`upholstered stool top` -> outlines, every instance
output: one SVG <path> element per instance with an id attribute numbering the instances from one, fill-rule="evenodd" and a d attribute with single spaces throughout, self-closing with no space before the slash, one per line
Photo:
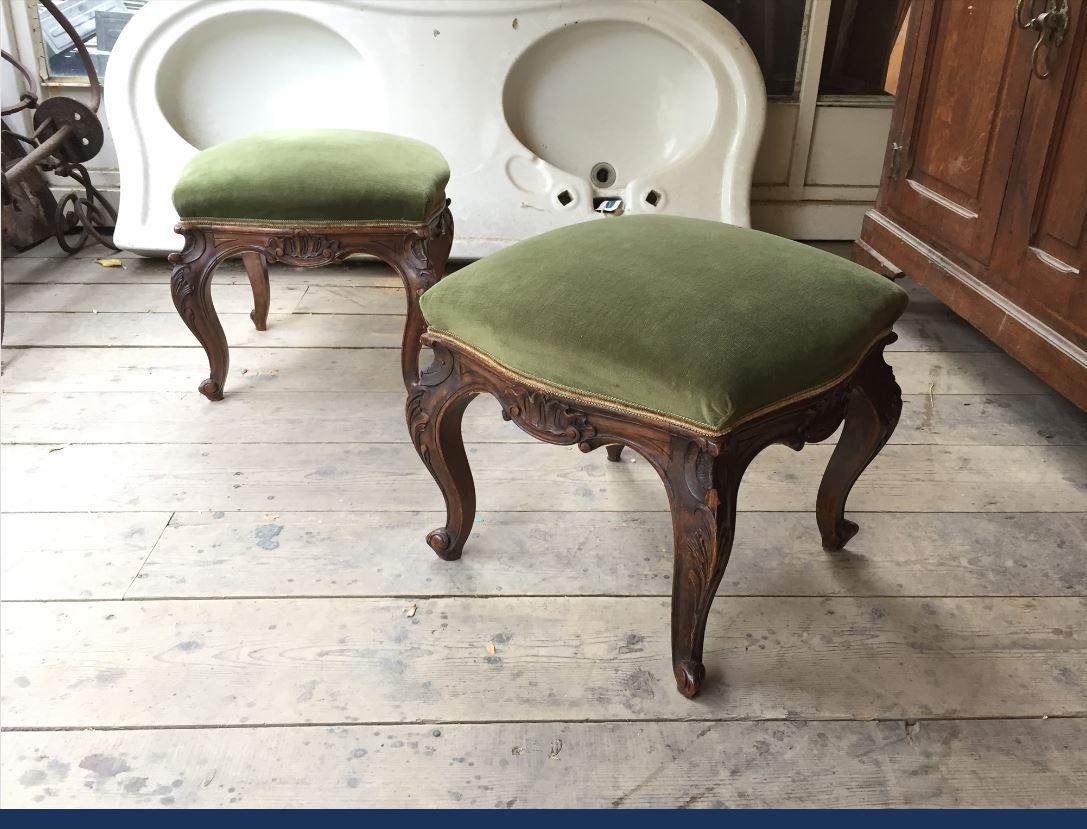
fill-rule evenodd
<path id="1" fill-rule="evenodd" d="M 603 219 L 556 230 L 511 246 L 456 272 L 422 295 L 421 308 L 432 333 L 468 347 L 493 365 L 560 393 L 620 409 L 632 409 L 705 432 L 722 433 L 754 415 L 823 389 L 853 370 L 872 345 L 885 336 L 907 305 L 907 294 L 890 281 L 840 257 L 772 235 L 704 220 L 645 215 Z"/>
<path id="2" fill-rule="evenodd" d="M 424 222 L 444 205 L 445 189 L 450 173 L 446 160 L 435 148 L 421 141 L 383 133 L 340 129 L 305 130 L 299 129 L 256 134 L 220 144 L 199 153 L 185 167 L 173 193 L 174 206 L 182 219 L 294 222 L 298 221 L 360 223 L 379 221 Z"/>

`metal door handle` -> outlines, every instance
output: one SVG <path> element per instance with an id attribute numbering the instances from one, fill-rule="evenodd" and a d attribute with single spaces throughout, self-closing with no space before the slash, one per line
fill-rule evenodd
<path id="1" fill-rule="evenodd" d="M 1032 51 L 1031 58 L 1032 71 L 1040 79 L 1046 79 L 1051 75 L 1050 51 L 1062 45 L 1069 21 L 1069 8 L 1067 0 L 1051 0 L 1030 0 L 1029 5 L 1023 0 L 1017 0 L 1015 11 L 1015 23 L 1020 28 L 1038 31 L 1038 39 Z M 1035 13 L 1039 5 L 1043 6 L 1042 11 Z M 1022 13 L 1026 10 L 1026 16 Z"/>

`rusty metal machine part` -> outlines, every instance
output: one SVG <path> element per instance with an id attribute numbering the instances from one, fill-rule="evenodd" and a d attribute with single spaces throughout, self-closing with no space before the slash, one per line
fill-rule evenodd
<path id="1" fill-rule="evenodd" d="M 86 69 L 92 100 L 88 105 L 65 96 L 39 101 L 33 74 L 6 51 L 2 58 L 14 66 L 26 81 L 26 90 L 20 97 L 19 103 L 2 109 L 4 117 L 26 110 L 33 110 L 33 135 L 22 136 L 3 125 L 4 138 L 26 145 L 25 154 L 18 157 L 5 153 L 2 186 L 4 206 L 13 206 L 15 211 L 41 209 L 41 203 L 20 205 L 20 183 L 29 176 L 49 172 L 76 180 L 83 192 L 70 192 L 57 204 L 52 220 L 53 234 L 62 248 L 70 254 L 78 250 L 91 238 L 109 247 L 114 247 L 110 235 L 102 231 L 102 227 L 112 227 L 116 221 L 116 211 L 91 182 L 90 175 L 83 164 L 96 156 L 103 146 L 104 134 L 97 112 L 102 100 L 101 85 L 90 55 L 79 34 L 51 0 L 41 0 L 42 4 L 70 37 Z M 78 234 L 73 241 L 67 236 L 78 229 Z"/>

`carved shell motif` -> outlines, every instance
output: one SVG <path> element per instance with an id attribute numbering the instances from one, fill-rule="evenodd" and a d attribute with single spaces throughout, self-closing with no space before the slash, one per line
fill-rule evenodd
<path id="1" fill-rule="evenodd" d="M 805 410 L 803 422 L 796 432 L 795 440 L 802 447 L 804 443 L 815 443 L 826 439 L 838 428 L 845 415 L 852 387 L 851 385 L 842 385 L 830 392 L 819 397 Z"/>
<path id="2" fill-rule="evenodd" d="M 296 266 L 313 267 L 332 262 L 345 254 L 339 240 L 325 236 L 296 233 L 289 235 L 273 237 L 268 240 L 267 247 L 271 256 L 278 261 Z"/>
<path id="3" fill-rule="evenodd" d="M 543 393 L 518 387 L 504 400 L 503 417 L 507 420 L 512 420 L 528 433 L 550 443 L 563 444 L 582 443 L 595 436 L 596 430 L 588 421 L 588 416 Z"/>

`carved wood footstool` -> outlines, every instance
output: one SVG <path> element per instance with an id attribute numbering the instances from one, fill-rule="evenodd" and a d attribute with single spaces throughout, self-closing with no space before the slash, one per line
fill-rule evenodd
<path id="1" fill-rule="evenodd" d="M 906 306 L 907 294 L 891 282 L 843 259 L 775 236 L 707 221 L 665 216 L 630 216 L 584 223 L 529 239 L 464 268 L 426 293 L 420 302 L 429 327 L 422 340 L 433 348 L 434 360 L 408 394 L 406 418 L 414 446 L 444 494 L 447 522 L 426 539 L 442 559 L 459 559 L 473 522 L 477 499 L 460 431 L 464 409 L 478 393 L 488 392 L 500 401 L 505 417 L 542 442 L 577 445 L 585 452 L 604 445 L 613 461 L 627 445 L 645 457 L 664 481 L 673 520 L 672 661 L 679 690 L 690 698 L 699 692 L 704 676 L 702 649 L 708 612 L 729 557 L 735 530 L 737 495 L 744 469 L 768 444 L 783 443 L 794 449 L 830 437 L 844 418 L 845 428 L 825 470 L 816 500 L 816 520 L 825 550 L 840 550 L 859 528 L 843 516 L 846 499 L 855 481 L 888 440 L 901 414 L 901 394 L 882 352 L 896 337 L 891 328 Z"/>
<path id="2" fill-rule="evenodd" d="M 407 293 L 407 316 L 402 343 L 402 373 L 407 388 L 418 376 L 419 339 L 424 327 L 418 305 L 419 295 L 443 277 L 453 237 L 453 223 L 445 193 L 450 171 L 440 152 L 423 142 L 388 134 L 350 130 L 290 130 L 253 135 L 221 144 L 199 153 L 184 169 L 172 196 L 181 220 L 174 229 L 186 238 L 183 251 L 169 257 L 174 266 L 171 282 L 174 303 L 185 323 L 205 349 L 211 374 L 198 388 L 209 400 L 221 400 L 229 364 L 228 345 L 211 298 L 211 280 L 216 267 L 225 259 L 241 255 L 254 292 L 254 308 L 251 317 L 258 331 L 266 330 L 270 297 L 267 264 L 272 261 L 305 268 L 324 266 L 356 253 L 371 254 L 392 267 L 402 277 Z"/>

